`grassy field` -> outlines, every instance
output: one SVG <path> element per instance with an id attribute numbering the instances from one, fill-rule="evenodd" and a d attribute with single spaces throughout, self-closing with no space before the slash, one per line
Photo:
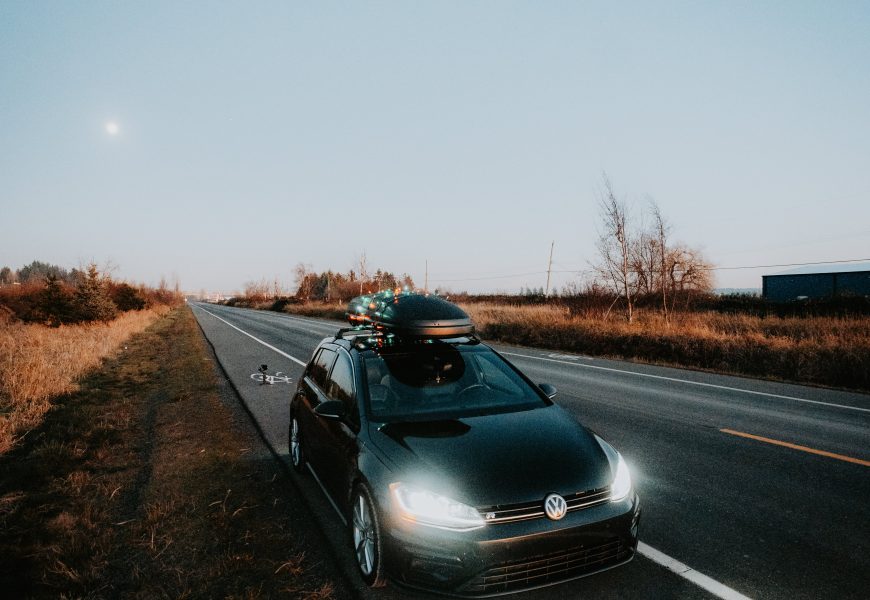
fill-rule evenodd
<path id="1" fill-rule="evenodd" d="M 837 387 L 870 390 L 870 318 L 796 317 L 759 317 L 708 312 L 676 313 L 672 321 L 667 323 L 658 313 L 641 313 L 634 324 L 616 318 L 605 321 L 574 316 L 559 307 L 543 306 L 510 307 L 488 304 L 469 304 L 464 307 L 474 321 L 481 336 L 486 339 L 595 355 L 606 356 Z"/>
<path id="2" fill-rule="evenodd" d="M 190 310 L 183 306 L 152 322 L 144 332 L 131 336 L 120 350 L 61 394 L 49 398 L 51 407 L 40 424 L 0 459 L 0 585 L 5 598 L 71 598 L 129 597 L 134 598 L 342 598 L 348 595 L 333 583 L 342 579 L 323 549 L 327 546 L 291 484 L 257 436 L 234 396 L 223 395 L 211 355 Z M 77 361 L 78 352 L 55 356 L 54 369 L 67 370 L 61 361 Z"/>
<path id="3" fill-rule="evenodd" d="M 101 363 L 103 358 L 114 352 L 134 334 L 142 331 L 169 310 L 165 305 L 151 310 L 126 312 L 110 323 L 92 323 L 51 328 L 40 324 L 25 324 L 19 322 L 0 324 L 0 454 L 7 452 L 20 437 L 39 424 L 50 407 L 52 397 L 76 390 L 78 378 Z"/>
<path id="4" fill-rule="evenodd" d="M 866 391 L 870 390 L 870 317 L 764 317 L 708 311 L 676 312 L 669 323 L 656 311 L 640 311 L 635 322 L 630 324 L 616 314 L 607 320 L 572 314 L 567 307 L 555 305 L 512 305 L 500 303 L 460 303 L 472 318 L 480 337 L 486 340 L 616 358 Z M 312 304 L 303 305 L 288 304 L 284 309 L 288 312 L 314 317 L 343 318 L 344 311 L 333 304 Z"/>

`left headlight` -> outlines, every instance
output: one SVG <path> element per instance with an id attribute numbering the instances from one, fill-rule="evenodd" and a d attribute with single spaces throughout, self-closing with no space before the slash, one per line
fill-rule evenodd
<path id="1" fill-rule="evenodd" d="M 616 502 L 625 499 L 630 493 L 632 486 L 630 474 L 627 466 L 621 454 L 617 454 L 618 460 L 615 475 L 611 487 L 611 501 Z"/>
<path id="2" fill-rule="evenodd" d="M 438 528 L 460 531 L 466 531 L 476 529 L 485 526 L 485 522 L 477 510 L 469 506 L 446 497 L 420 488 L 402 483 L 394 483 L 390 485 L 391 494 L 398 511 L 403 519 Z"/>

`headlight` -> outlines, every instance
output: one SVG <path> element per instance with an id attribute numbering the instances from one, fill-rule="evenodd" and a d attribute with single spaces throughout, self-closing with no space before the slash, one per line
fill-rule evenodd
<path id="1" fill-rule="evenodd" d="M 482 527 L 486 524 L 478 511 L 471 507 L 435 493 L 402 483 L 392 483 L 390 487 L 391 493 L 401 517 L 410 521 L 438 528 L 461 531 L 466 531 Z"/>
<path id="2" fill-rule="evenodd" d="M 611 487 L 611 501 L 616 502 L 625 499 L 630 493 L 632 485 L 628 468 L 624 460 L 621 455 L 617 453 L 618 461 L 615 475 Z"/>

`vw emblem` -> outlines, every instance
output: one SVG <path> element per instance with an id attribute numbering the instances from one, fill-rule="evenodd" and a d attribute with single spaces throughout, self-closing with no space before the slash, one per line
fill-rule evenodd
<path id="1" fill-rule="evenodd" d="M 567 504 L 563 497 L 554 493 L 547 496 L 544 501 L 544 505 L 546 516 L 552 520 L 559 520 L 563 518 L 567 511 Z"/>

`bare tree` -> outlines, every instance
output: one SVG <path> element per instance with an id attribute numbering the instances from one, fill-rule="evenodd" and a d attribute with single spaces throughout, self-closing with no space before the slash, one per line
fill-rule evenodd
<path id="1" fill-rule="evenodd" d="M 699 250 L 682 245 L 678 245 L 668 250 L 666 262 L 668 271 L 668 280 L 671 296 L 671 310 L 675 310 L 677 299 L 680 295 L 684 299 L 685 307 L 689 307 L 693 294 L 708 292 L 713 288 L 712 267 Z"/>
<path id="2" fill-rule="evenodd" d="M 617 296 L 617 300 L 621 297 L 625 298 L 628 322 L 633 322 L 633 296 L 637 283 L 636 273 L 632 266 L 632 241 L 629 231 L 627 208 L 625 202 L 617 197 L 606 173 L 603 175 L 604 187 L 599 203 L 603 227 L 597 243 L 601 261 L 594 267 L 599 275 L 607 281 Z"/>
<path id="3" fill-rule="evenodd" d="M 650 199 L 650 210 L 653 222 L 652 225 L 652 232 L 655 237 L 658 252 L 659 284 L 661 288 L 662 304 L 662 308 L 666 323 L 669 319 L 667 300 L 667 292 L 668 284 L 666 275 L 668 272 L 668 262 L 667 258 L 669 250 L 668 245 L 668 239 L 670 232 L 670 226 L 662 214 L 659 205 L 652 199 Z"/>
<path id="4" fill-rule="evenodd" d="M 244 293 L 245 299 L 251 302 L 266 302 L 269 298 L 270 287 L 267 279 L 262 279 L 259 281 L 249 281 L 244 284 Z"/>
<path id="5" fill-rule="evenodd" d="M 635 273 L 637 294 L 650 296 L 658 290 L 657 280 L 659 272 L 658 263 L 658 243 L 652 232 L 642 228 L 639 233 L 635 236 L 630 250 L 631 254 L 631 266 Z"/>
<path id="6" fill-rule="evenodd" d="M 277 299 L 286 295 L 287 295 L 286 291 L 280 281 L 278 277 L 279 276 L 275 276 L 273 282 L 273 298 Z"/>
<path id="7" fill-rule="evenodd" d="M 625 298 L 628 321 L 632 321 L 635 307 L 642 294 L 651 299 L 658 295 L 661 299 L 661 309 L 667 322 L 676 309 L 678 301 L 688 308 L 694 295 L 712 290 L 712 269 L 699 250 L 682 244 L 675 245 L 670 239 L 671 227 L 656 202 L 650 198 L 648 208 L 650 220 L 648 226 L 637 227 L 630 220 L 626 203 L 618 198 L 606 173 L 604 179 L 604 190 L 599 203 L 603 226 L 597 245 L 601 261 L 594 265 L 598 281 L 616 295 L 605 315 L 605 319 L 616 302 Z"/>
<path id="8" fill-rule="evenodd" d="M 369 278 L 367 270 L 367 258 L 364 250 L 359 257 L 359 273 L 360 293 L 362 296 L 364 283 L 366 283 Z"/>
<path id="9" fill-rule="evenodd" d="M 297 286 L 297 296 L 307 301 L 309 299 L 311 291 L 311 277 L 308 277 L 310 268 L 310 266 L 300 262 L 294 268 L 295 279 Z"/>

